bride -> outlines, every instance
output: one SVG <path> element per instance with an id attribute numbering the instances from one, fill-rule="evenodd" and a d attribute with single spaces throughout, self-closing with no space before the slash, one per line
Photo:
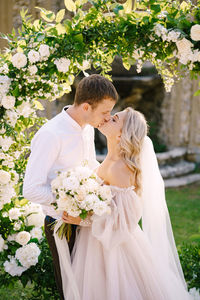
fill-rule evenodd
<path id="1" fill-rule="evenodd" d="M 101 125 L 99 129 L 107 138 L 108 153 L 106 158 L 97 170 L 98 176 L 102 179 L 103 183 L 110 186 L 113 197 L 111 205 L 111 215 L 94 216 L 83 226 L 78 227 L 76 240 L 72 255 L 72 263 L 69 263 L 70 258 L 68 254 L 68 263 L 64 259 L 64 251 L 60 251 L 63 285 L 65 300 L 187 300 L 191 299 L 187 289 L 175 244 L 164 193 L 164 187 L 151 141 L 147 136 L 147 125 L 144 116 L 130 107 L 116 114 L 107 122 Z M 67 223 L 68 218 L 62 218 Z M 142 225 L 138 225 L 141 218 Z M 79 219 L 76 224 L 81 223 Z"/>

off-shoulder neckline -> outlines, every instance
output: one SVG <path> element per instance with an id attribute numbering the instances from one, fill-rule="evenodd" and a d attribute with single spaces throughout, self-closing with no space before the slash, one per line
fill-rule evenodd
<path id="1" fill-rule="evenodd" d="M 133 185 L 126 187 L 119 187 L 115 185 L 110 185 L 103 182 L 105 182 L 97 173 L 96 171 L 96 173 L 97 177 L 101 180 L 103 184 L 109 187 L 113 188 L 117 190 L 134 190 L 135 188 L 135 186 Z"/>
<path id="2" fill-rule="evenodd" d="M 132 185 L 127 187 L 117 187 L 119 186 L 104 184 L 107 186 L 113 188 L 117 190 L 134 190 L 135 188 L 136 187 Z"/>

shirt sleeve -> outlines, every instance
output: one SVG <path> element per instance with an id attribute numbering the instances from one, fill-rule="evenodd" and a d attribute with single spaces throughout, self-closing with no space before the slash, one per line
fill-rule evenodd
<path id="1" fill-rule="evenodd" d="M 95 128 L 91 127 L 90 134 L 89 151 L 90 158 L 89 161 L 89 167 L 93 170 L 97 168 L 101 164 L 97 161 L 96 156 L 95 146 L 94 139 L 94 129 Z"/>
<path id="2" fill-rule="evenodd" d="M 51 190 L 51 186 L 47 182 L 48 174 L 58 155 L 60 149 L 60 145 L 58 137 L 53 133 L 49 131 L 45 130 L 40 130 L 35 136 L 32 141 L 31 146 L 31 152 L 26 169 L 26 171 L 23 186 L 23 196 L 30 201 L 35 203 L 47 205 L 51 203 L 55 200 Z"/>

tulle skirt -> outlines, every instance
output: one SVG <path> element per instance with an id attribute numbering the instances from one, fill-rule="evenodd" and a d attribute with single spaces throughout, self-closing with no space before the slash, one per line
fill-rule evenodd
<path id="1" fill-rule="evenodd" d="M 92 230 L 92 228 L 84 228 L 78 229 L 77 236 L 72 256 L 72 267 L 80 293 L 81 300 L 189 300 L 191 297 L 182 284 L 171 271 L 158 263 L 148 240 L 145 236 L 139 225 L 137 225 L 130 239 L 109 248 L 105 247 Z M 73 300 L 72 292 L 69 286 L 66 300 Z"/>

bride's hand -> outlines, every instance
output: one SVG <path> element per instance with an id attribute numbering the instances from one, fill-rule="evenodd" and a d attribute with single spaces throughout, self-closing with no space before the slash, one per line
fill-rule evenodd
<path id="1" fill-rule="evenodd" d="M 63 222 L 70 224 L 79 225 L 81 221 L 81 218 L 79 217 L 73 217 L 69 215 L 65 212 L 63 212 L 62 218 Z"/>

